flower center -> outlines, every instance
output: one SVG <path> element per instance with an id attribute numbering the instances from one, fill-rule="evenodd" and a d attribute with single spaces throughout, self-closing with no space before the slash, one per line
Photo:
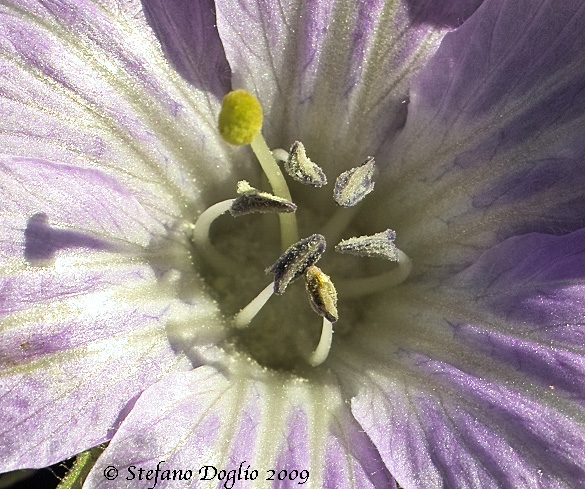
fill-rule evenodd
<path id="1" fill-rule="evenodd" d="M 276 160 L 283 162 L 286 173 L 294 180 L 312 187 L 321 187 L 327 184 L 327 178 L 322 169 L 308 158 L 302 143 L 296 141 L 288 152 L 281 149 L 270 151 L 260 132 L 262 112 L 259 102 L 250 94 L 238 89 L 225 97 L 219 121 L 220 134 L 230 143 L 240 145 L 250 144 L 272 188 L 273 194 L 257 190 L 244 181 L 237 183 L 237 197 L 213 205 L 200 215 L 193 228 L 193 243 L 209 269 L 205 275 L 229 321 L 231 329 L 230 342 L 235 348 L 246 353 L 262 365 L 272 368 L 291 370 L 318 366 L 325 362 L 332 346 L 334 323 L 346 313 L 345 328 L 352 322 L 351 305 L 355 297 L 370 294 L 403 282 L 411 271 L 410 259 L 394 245 L 395 233 L 389 230 L 339 241 L 341 236 L 352 232 L 351 223 L 356 207 L 374 188 L 375 161 L 370 157 L 361 165 L 344 172 L 336 179 L 332 196 L 339 209 L 331 205 L 331 219 L 323 220 L 325 208 L 312 208 L 310 201 L 298 209 Z M 376 272 L 380 263 L 367 265 L 355 258 L 342 258 L 331 250 L 326 254 L 328 240 L 337 253 L 390 261 L 395 263 L 383 273 Z M 247 216 L 256 213 L 278 213 L 281 251 L 276 261 L 272 261 L 278 246 L 278 231 L 269 216 Z M 340 300 L 348 302 L 338 310 L 338 295 L 334 281 L 340 286 Z M 324 269 L 333 271 L 332 278 L 315 264 L 322 258 Z M 313 234 L 299 238 L 299 230 L 311 229 Z M 233 219 L 225 218 L 217 219 L 228 212 Z"/>

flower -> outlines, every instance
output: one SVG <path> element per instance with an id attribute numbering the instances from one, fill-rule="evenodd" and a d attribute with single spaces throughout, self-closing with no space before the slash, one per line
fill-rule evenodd
<path id="1" fill-rule="evenodd" d="M 585 486 L 584 346 L 585 204 L 585 106 L 585 10 L 579 1 L 458 0 L 445 7 L 425 1 L 225 1 L 13 0 L 0 5 L 1 276 L 0 391 L 2 470 L 46 466 L 109 440 L 85 487 L 141 487 L 139 469 L 157 471 L 156 487 L 183 487 L 208 474 L 222 487 L 344 487 L 465 488 L 572 488 Z M 395 265 L 326 251 L 319 264 L 339 289 L 339 319 L 328 359 L 314 368 L 305 359 L 319 339 L 319 319 L 297 286 L 270 300 L 247 329 L 233 328 L 231 317 L 269 282 L 264 272 L 281 254 L 277 221 L 255 216 L 223 217 L 213 226 L 212 244 L 195 251 L 192 225 L 207 207 L 234 195 L 238 179 L 263 185 L 250 149 L 232 147 L 220 138 L 217 123 L 222 98 L 233 86 L 256 94 L 264 109 L 263 132 L 272 150 L 300 141 L 331 180 L 374 155 L 379 170 L 373 191 L 359 205 L 337 212 L 328 185 L 316 190 L 291 181 L 301 237 L 321 233 L 326 239 L 376 235 L 392 227 L 398 248 L 412 259 L 412 272 L 401 285 L 380 287 L 379 271 L 392 272 Z M 221 254 L 225 270 L 216 270 L 207 255 Z M 113 466 L 120 477 L 108 481 Z"/>

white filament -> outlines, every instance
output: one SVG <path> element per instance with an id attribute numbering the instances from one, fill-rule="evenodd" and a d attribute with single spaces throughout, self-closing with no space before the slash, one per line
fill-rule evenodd
<path id="1" fill-rule="evenodd" d="M 376 276 L 364 278 L 358 278 L 347 281 L 336 281 L 336 288 L 340 296 L 344 298 L 352 298 L 359 297 L 382 291 L 388 288 L 396 286 L 404 282 L 410 274 L 412 269 L 412 261 L 404 252 L 397 248 L 396 251 L 398 258 L 397 262 L 398 266 L 390 271 Z"/>
<path id="2" fill-rule="evenodd" d="M 325 361 L 328 356 L 332 343 L 333 330 L 332 323 L 325 318 L 323 318 L 323 323 L 321 335 L 319 343 L 315 350 L 310 356 L 308 360 L 309 364 L 314 367 L 321 365 Z"/>
<path id="3" fill-rule="evenodd" d="M 220 253 L 211 244 L 209 235 L 211 224 L 219 217 L 229 210 L 235 199 L 230 199 L 216 203 L 209 207 L 199 216 L 194 225 L 192 233 L 192 241 L 195 246 L 207 263 L 217 270 L 228 273 L 233 272 L 235 264 L 231 260 Z"/>
<path id="4" fill-rule="evenodd" d="M 272 282 L 264 289 L 246 306 L 234 317 L 234 324 L 236 328 L 241 329 L 246 328 L 252 320 L 259 312 L 273 294 L 274 292 L 274 285 Z"/>
<path id="5" fill-rule="evenodd" d="M 275 160 L 284 162 L 288 160 L 289 154 L 286 150 L 280 148 L 272 150 L 272 154 Z"/>

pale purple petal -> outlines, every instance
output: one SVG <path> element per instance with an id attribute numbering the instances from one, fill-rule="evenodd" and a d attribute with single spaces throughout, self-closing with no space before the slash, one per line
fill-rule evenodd
<path id="1" fill-rule="evenodd" d="M 216 138 L 209 137 L 215 130 L 219 99 L 210 93 L 189 85 L 180 78 L 165 59 L 161 47 L 146 22 L 139 1 L 117 2 L 80 1 L 41 2 L 20 0 L 0 7 L 0 110 L 3 116 L 0 122 L 0 146 L 5 154 L 45 159 L 54 163 L 101 170 L 131 188 L 141 187 L 137 199 L 162 221 L 178 214 L 178 206 L 198 201 L 203 191 L 229 177 L 228 155 L 230 150 Z M 218 80 L 202 79 L 200 85 L 213 86 Z M 210 76 L 210 71 L 200 70 L 200 77 Z"/>
<path id="2" fill-rule="evenodd" d="M 159 460 L 165 460 L 164 469 L 193 469 L 193 479 L 183 487 L 200 487 L 200 468 L 206 465 L 229 471 L 240 467 L 258 470 L 258 481 L 237 481 L 235 487 L 248 488 L 266 487 L 283 488 L 304 487 L 295 482 L 277 480 L 281 471 L 309 471 L 308 487 L 341 488 L 353 483 L 355 487 L 386 488 L 393 487 L 393 481 L 369 440 L 350 417 L 334 388 L 320 387 L 323 396 L 315 397 L 315 386 L 276 373 L 262 374 L 259 370 L 254 374 L 246 369 L 255 367 L 248 364 L 224 375 L 209 367 L 202 367 L 193 371 L 170 376 L 146 391 L 139 399 L 90 475 L 86 487 L 127 487 L 128 466 L 155 468 Z M 121 476 L 112 483 L 102 475 L 105 468 L 114 465 Z M 179 487 L 172 481 L 159 481 L 157 487 Z M 277 472 L 273 482 L 267 482 L 271 469 Z M 254 380 L 259 375 L 264 378 Z"/>
<path id="3" fill-rule="evenodd" d="M 536 390 L 487 380 L 482 373 L 459 369 L 446 362 L 432 360 L 422 355 L 404 354 L 403 365 L 409 367 L 412 380 L 408 385 L 397 386 L 388 375 L 372 375 L 352 404 L 354 414 L 377 445 L 391 471 L 403 486 L 414 489 L 453 488 L 499 489 L 505 487 L 513 488 L 572 489 L 585 484 L 584 457 L 584 426 L 576 421 L 576 412 L 565 413 L 546 404 L 555 405 L 554 394 L 537 395 Z M 423 382 L 428 385 L 427 390 L 419 387 Z M 556 402 L 562 407 L 566 403 L 561 399 Z"/>
<path id="4" fill-rule="evenodd" d="M 168 340 L 165 324 L 173 309 L 168 294 L 164 294 L 165 279 L 156 276 L 153 267 L 146 261 L 146 249 L 155 238 L 163 235 L 164 227 L 149 215 L 130 191 L 109 176 L 95 169 L 86 169 L 34 159 L 1 157 L 0 162 L 0 188 L 2 192 L 3 218 L 0 222 L 0 322 L 0 384 L 2 431 L 0 442 L 3 455 L 0 470 L 47 466 L 109 439 L 123 411 L 137 394 L 180 363 Z M 149 297 L 153 291 L 160 291 L 158 298 L 134 302 L 142 296 Z"/>
<path id="5" fill-rule="evenodd" d="M 453 488 L 481 488 L 522 487 L 571 489 L 585 484 L 585 348 L 583 342 L 585 335 L 585 229 L 565 236 L 553 236 L 534 233 L 509 239 L 485 253 L 473 266 L 438 286 L 407 286 L 393 294 L 372 313 L 369 324 L 359 326 L 359 338 L 353 337 L 350 346 L 341 338 L 334 360 L 358 394 L 352 402 L 352 412 L 380 451 L 390 471 L 404 487 L 441 489 L 446 481 Z"/>
<path id="6" fill-rule="evenodd" d="M 234 5 L 231 1 L 218 0 L 216 4 L 219 30 L 233 75 L 234 86 L 248 89 L 258 95 L 266 111 L 265 133 L 269 144 L 289 147 L 297 139 L 306 145 L 308 156 L 327 171 L 331 167 L 337 172 L 357 165 L 369 155 L 374 155 L 382 143 L 393 138 L 406 116 L 409 83 L 413 76 L 432 55 L 447 29 L 442 21 L 433 26 L 431 18 L 440 16 L 440 11 L 429 2 L 387 2 L 382 0 L 331 2 L 327 0 L 273 2 L 266 0 L 244 0 Z M 458 2 L 463 18 L 475 8 L 478 2 Z"/>
<path id="7" fill-rule="evenodd" d="M 180 361 L 169 345 L 164 326 L 170 315 L 168 302 L 152 303 L 139 307 L 124 302 L 126 297 L 140 288 L 156 288 L 156 280 L 147 266 L 141 270 L 134 266 L 130 270 L 106 271 L 89 273 L 77 272 L 63 273 L 57 278 L 49 272 L 35 275 L 35 280 L 25 274 L 21 278 L 31 289 L 19 296 L 20 303 L 8 310 L 19 294 L 20 283 L 4 282 L 0 293 L 3 301 L 2 321 L 3 325 L 0 340 L 0 415 L 3 421 L 0 435 L 1 471 L 28 467 L 44 467 L 70 457 L 110 438 L 138 394 L 169 371 L 180 367 Z M 47 288 L 52 288 L 57 280 L 67 281 L 69 287 L 78 287 L 74 292 L 62 287 L 43 294 Z M 33 309 L 31 299 L 39 307 Z"/>
<path id="8" fill-rule="evenodd" d="M 181 350 L 215 342 L 222 334 L 184 328 L 195 321 L 209 326 L 216 311 L 189 277 L 191 292 L 177 299 L 186 279 L 182 272 L 192 269 L 187 234 L 181 223 L 186 208 L 192 220 L 206 191 L 230 177 L 226 164 L 229 148 L 207 135 L 214 129 L 219 98 L 184 82 L 166 62 L 159 45 L 146 22 L 138 0 L 123 2 L 53 2 L 19 1 L 0 6 L 0 143 L 0 199 L 3 205 L 0 226 L 0 349 L 0 390 L 2 398 L 2 470 L 51 465 L 110 438 L 139 393 L 173 369 L 184 368 Z M 218 80 L 200 79 L 200 86 L 211 87 Z"/>
<path id="9" fill-rule="evenodd" d="M 151 215 L 152 208 L 148 209 L 140 204 L 141 189 L 132 190 L 101 170 L 89 168 L 83 168 L 36 158 L 0 156 L 0 189 L 3 206 L 3 218 L 0 222 L 0 246 L 3 251 L 0 262 L 9 258 L 21 257 L 25 249 L 27 235 L 26 230 L 31 229 L 27 236 L 30 242 L 42 241 L 41 237 L 36 238 L 34 232 L 40 233 L 44 232 L 58 240 L 58 236 L 68 232 L 84 233 L 90 238 L 103 241 L 102 249 L 113 249 L 115 244 L 136 245 L 135 251 L 148 245 L 154 236 L 162 235 L 165 231 L 163 224 Z M 45 218 L 32 219 L 39 214 L 44 214 Z"/>
<path id="10" fill-rule="evenodd" d="M 397 234 L 419 261 L 434 265 L 453 263 L 468 265 L 486 248 L 508 236 L 533 231 L 559 234 L 580 229 L 585 210 L 583 161 L 585 157 L 585 141 L 582 135 L 585 124 L 585 42 L 581 27 L 585 21 L 585 5 L 579 1 L 558 2 L 545 0 L 535 3 L 529 0 L 488 0 L 459 29 L 446 35 L 440 48 L 413 83 L 407 123 L 387 159 L 387 170 L 384 175 L 389 197 L 379 208 L 392 207 Z M 378 157 L 377 161 L 384 167 L 385 161 Z"/>

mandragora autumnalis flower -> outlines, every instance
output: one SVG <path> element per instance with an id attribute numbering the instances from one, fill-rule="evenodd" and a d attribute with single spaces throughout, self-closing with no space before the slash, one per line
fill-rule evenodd
<path id="1" fill-rule="evenodd" d="M 109 440 L 85 483 L 86 488 L 266 487 L 452 489 L 573 489 L 585 486 L 585 5 L 579 0 L 214 0 L 5 0 L 0 3 L 0 470 L 46 467 Z"/>

